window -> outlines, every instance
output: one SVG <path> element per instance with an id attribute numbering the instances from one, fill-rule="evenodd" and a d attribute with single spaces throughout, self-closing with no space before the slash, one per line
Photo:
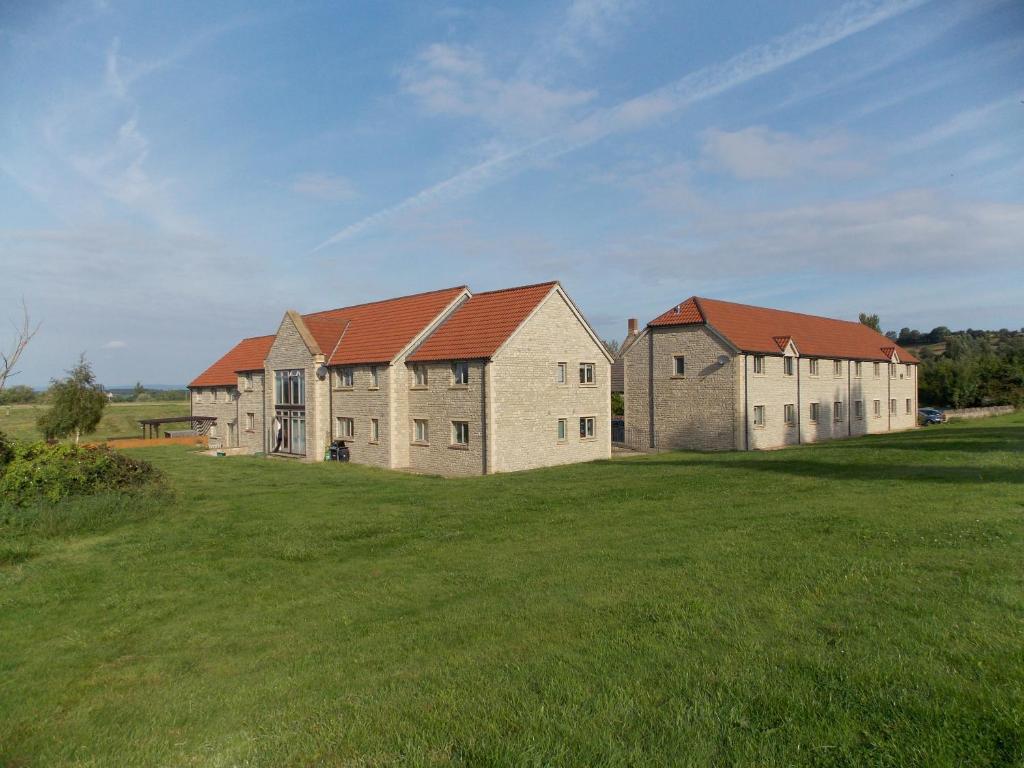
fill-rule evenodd
<path id="1" fill-rule="evenodd" d="M 255 416 L 254 412 L 247 412 L 245 419 L 245 430 L 251 432 L 255 430 Z"/>
<path id="2" fill-rule="evenodd" d="M 876 379 L 880 377 L 880 363 L 874 361 L 873 366 L 873 375 Z"/>
<path id="3" fill-rule="evenodd" d="M 912 376 L 912 368 L 911 364 L 905 364 L 905 374 L 908 379 Z"/>
<path id="4" fill-rule="evenodd" d="M 557 419 L 557 440 L 560 442 L 565 442 L 567 439 L 567 420 L 563 418 Z"/>
<path id="5" fill-rule="evenodd" d="M 556 383 L 561 384 L 567 384 L 567 363 L 563 362 L 557 363 L 556 376 Z"/>
<path id="6" fill-rule="evenodd" d="M 764 427 L 765 423 L 765 405 L 755 405 L 753 408 L 753 423 L 755 427 Z"/>
<path id="7" fill-rule="evenodd" d="M 304 383 L 305 370 L 300 369 L 293 370 L 281 370 L 275 371 L 275 404 L 280 405 L 304 405 L 305 390 Z"/>
<path id="8" fill-rule="evenodd" d="M 896 365 L 891 363 L 889 364 L 890 378 L 895 379 L 896 377 Z"/>
<path id="9" fill-rule="evenodd" d="M 469 381 L 469 366 L 467 362 L 456 362 L 452 364 L 453 380 L 453 385 L 460 386 L 468 385 Z"/>
<path id="10" fill-rule="evenodd" d="M 251 372 L 247 372 L 243 374 L 243 390 L 249 392 L 253 391 L 253 376 Z"/>
<path id="11" fill-rule="evenodd" d="M 819 373 L 819 361 L 816 359 L 809 359 L 809 374 L 812 376 L 817 376 Z"/>
<path id="12" fill-rule="evenodd" d="M 905 402 L 905 412 L 908 416 L 912 411 L 912 400 L 908 397 Z"/>
<path id="13" fill-rule="evenodd" d="M 427 387 L 428 383 L 428 376 L 427 367 L 423 365 L 413 365 L 413 387 Z"/>
<path id="14" fill-rule="evenodd" d="M 452 421 L 452 444 L 456 446 L 468 446 L 469 442 L 469 423 L 464 421 Z"/>
<path id="15" fill-rule="evenodd" d="M 674 356 L 674 375 L 680 377 L 685 376 L 685 356 L 681 355 Z"/>
<path id="16" fill-rule="evenodd" d="M 843 421 L 843 403 L 840 401 L 834 401 L 834 407 L 833 416 L 835 422 L 839 422 Z"/>
<path id="17" fill-rule="evenodd" d="M 354 421 L 351 417 L 336 417 L 336 438 L 349 439 L 354 438 Z"/>
<path id="18" fill-rule="evenodd" d="M 794 358 L 789 356 L 784 358 L 784 375 L 789 376 L 794 376 Z"/>
<path id="19" fill-rule="evenodd" d="M 854 402 L 854 415 L 857 420 L 862 420 L 864 416 L 863 400 L 858 400 Z"/>
<path id="20" fill-rule="evenodd" d="M 795 424 L 795 404 L 784 404 L 784 424 L 791 426 Z"/>
<path id="21" fill-rule="evenodd" d="M 834 376 L 841 376 L 843 371 L 842 360 L 834 360 L 833 364 L 834 368 Z"/>
<path id="22" fill-rule="evenodd" d="M 595 419 L 592 417 L 582 417 L 579 419 L 580 433 L 580 439 L 593 439 L 595 436 Z"/>
<path id="23" fill-rule="evenodd" d="M 377 366 L 370 366 L 370 388 L 375 389 L 379 388 L 379 371 Z"/>
<path id="24" fill-rule="evenodd" d="M 580 363 L 579 370 L 579 381 L 581 385 L 591 385 L 595 383 L 595 367 L 593 363 Z"/>
<path id="25" fill-rule="evenodd" d="M 198 403 L 201 402 L 202 394 L 202 392 L 197 390 L 198 391 L 193 392 L 193 397 L 194 401 Z"/>
<path id="26" fill-rule="evenodd" d="M 414 443 L 427 444 L 429 435 L 428 428 L 428 420 L 414 419 Z"/>
<path id="27" fill-rule="evenodd" d="M 209 438 L 218 438 L 218 428 L 216 423 L 210 424 L 209 433 Z"/>
<path id="28" fill-rule="evenodd" d="M 890 415 L 897 415 L 897 399 L 890 399 Z"/>
<path id="29" fill-rule="evenodd" d="M 809 414 L 811 422 L 817 422 L 819 418 L 820 410 L 820 404 L 816 402 L 812 402 L 810 405 L 810 409 Z"/>
<path id="30" fill-rule="evenodd" d="M 753 355 L 753 370 L 754 374 L 764 374 L 765 357 L 764 355 Z"/>
<path id="31" fill-rule="evenodd" d="M 336 388 L 352 388 L 354 383 L 353 368 L 346 368 L 337 369 L 336 376 Z"/>
<path id="32" fill-rule="evenodd" d="M 873 402 L 873 417 L 879 418 L 881 414 L 880 403 L 880 399 L 874 399 Z"/>
<path id="33" fill-rule="evenodd" d="M 862 374 L 862 361 L 857 361 L 854 365 L 855 367 L 854 374 L 856 378 L 861 378 Z"/>
<path id="34" fill-rule="evenodd" d="M 375 418 L 370 419 L 370 423 L 369 442 L 374 443 L 379 443 L 379 421 Z"/>

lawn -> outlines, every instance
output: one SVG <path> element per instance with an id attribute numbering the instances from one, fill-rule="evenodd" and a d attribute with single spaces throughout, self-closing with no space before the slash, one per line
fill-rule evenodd
<path id="1" fill-rule="evenodd" d="M 166 401 L 164 402 L 116 403 L 108 404 L 96 432 L 84 439 L 97 439 L 109 437 L 142 436 L 141 428 L 136 421 L 141 418 L 154 418 L 167 416 L 188 415 L 190 411 L 189 401 Z M 11 406 L 0 406 L 0 432 L 4 432 L 13 437 L 25 440 L 38 440 L 42 437 L 35 425 L 38 415 L 49 407 L 44 405 L 15 405 Z M 187 424 L 168 425 L 167 429 L 188 428 Z"/>
<path id="2" fill-rule="evenodd" d="M 135 450 L 164 469 L 177 496 L 170 504 L 146 500 L 72 536 L 64 528 L 20 542 L 25 557 L 0 567 L 0 766 L 49 766 L 758 765 L 1022 765 L 1024 751 L 1024 416 L 1015 416 L 759 454 L 671 453 L 495 477 L 447 480 L 340 465 L 200 456 L 180 447 Z"/>

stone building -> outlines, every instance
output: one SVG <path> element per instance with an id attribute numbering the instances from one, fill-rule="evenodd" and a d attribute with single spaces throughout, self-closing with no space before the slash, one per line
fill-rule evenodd
<path id="1" fill-rule="evenodd" d="M 625 444 L 639 449 L 674 448 L 708 450 L 763 449 L 866 434 L 908 429 L 917 425 L 917 359 L 885 336 L 860 323 L 701 298 L 691 297 L 648 323 L 640 333 L 632 329 L 619 356 L 622 362 L 625 406 Z"/>
<path id="2" fill-rule="evenodd" d="M 610 357 L 574 303 L 557 282 L 475 294 L 464 286 L 303 315 L 288 310 L 274 335 L 244 340 L 191 383 L 193 414 L 217 417 L 210 436 L 210 445 L 319 460 L 332 440 L 346 440 L 353 462 L 448 475 L 485 474 L 603 458 L 610 456 Z"/>

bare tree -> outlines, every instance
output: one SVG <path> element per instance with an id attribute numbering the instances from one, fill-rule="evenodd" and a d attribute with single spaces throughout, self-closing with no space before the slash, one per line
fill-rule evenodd
<path id="1" fill-rule="evenodd" d="M 4 389 L 8 379 L 19 373 L 15 369 L 18 360 L 40 328 L 40 322 L 33 326 L 27 306 L 23 298 L 21 303 L 22 313 L 22 318 L 20 323 L 12 321 L 15 331 L 15 336 L 8 351 L 0 352 L 0 392 Z"/>

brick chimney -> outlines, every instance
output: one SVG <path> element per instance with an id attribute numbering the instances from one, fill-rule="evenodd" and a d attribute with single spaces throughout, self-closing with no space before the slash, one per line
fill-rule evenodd
<path id="1" fill-rule="evenodd" d="M 627 322 L 628 332 L 628 337 L 632 337 L 638 335 L 638 322 L 636 318 L 629 318 Z"/>

